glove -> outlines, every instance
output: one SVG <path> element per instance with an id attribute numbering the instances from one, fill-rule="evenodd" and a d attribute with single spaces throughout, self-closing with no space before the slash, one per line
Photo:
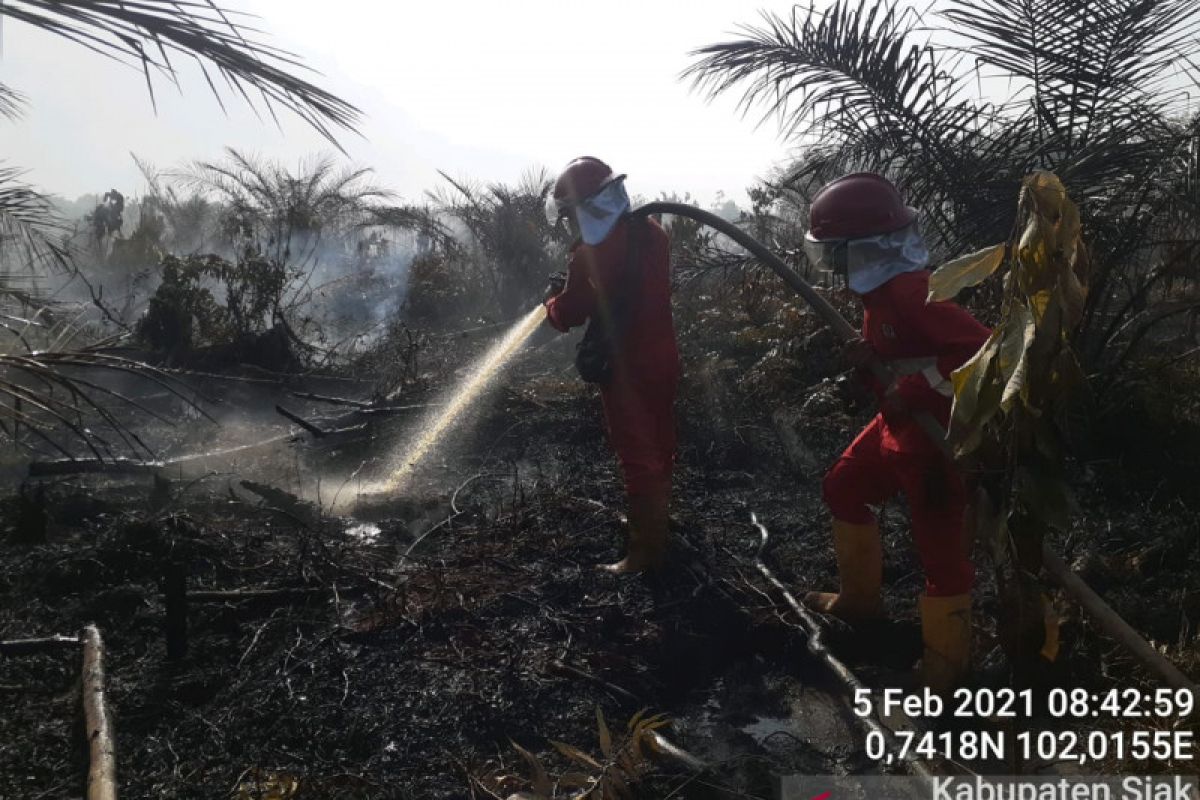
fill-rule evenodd
<path id="1" fill-rule="evenodd" d="M 544 298 L 547 300 L 562 293 L 566 285 L 567 275 L 565 272 L 556 272 L 548 275 L 548 283 Z"/>

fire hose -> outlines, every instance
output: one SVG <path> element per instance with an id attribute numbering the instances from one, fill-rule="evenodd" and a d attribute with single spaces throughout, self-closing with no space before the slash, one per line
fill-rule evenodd
<path id="1" fill-rule="evenodd" d="M 1200 698 L 1200 688 L 1128 624 L 1067 565 L 1046 543 L 1042 545 L 1042 566 L 1065 592 L 1083 607 L 1102 630 L 1124 647 L 1146 667 L 1160 676 L 1173 687 L 1190 691 L 1194 697 Z M 645 204 L 631 211 L 631 215 L 642 216 L 664 214 L 685 217 L 701 223 L 727 236 L 772 270 L 794 291 L 804 299 L 844 343 L 859 337 L 858 331 L 818 292 L 795 271 L 761 243 L 733 223 L 712 213 L 687 204 L 663 201 Z M 915 422 L 952 462 L 954 455 L 941 424 L 928 413 L 918 412 L 913 415 Z M 890 386 L 896 377 L 887 366 L 876 358 L 867 365 L 874 378 L 884 386 Z M 990 510 L 991 502 L 981 489 L 978 502 L 987 504 L 981 507 Z"/>

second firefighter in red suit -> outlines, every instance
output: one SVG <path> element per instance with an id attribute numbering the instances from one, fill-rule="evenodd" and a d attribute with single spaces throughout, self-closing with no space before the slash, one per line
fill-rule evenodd
<path id="1" fill-rule="evenodd" d="M 860 368 L 872 357 L 881 360 L 897 377 L 892 386 L 882 386 L 860 370 L 879 397 L 882 410 L 855 439 L 824 477 L 822 494 L 833 518 L 833 534 L 841 587 L 839 593 L 810 593 L 805 601 L 814 608 L 852 621 L 881 616 L 882 546 L 874 509 L 898 493 L 904 493 L 910 509 L 912 537 L 925 574 L 925 593 L 918 599 L 925 647 L 920 676 L 933 689 L 944 692 L 962 681 L 970 664 L 972 564 L 964 528 L 967 491 L 956 468 L 914 420 L 913 413 L 927 412 L 946 428 L 953 395 L 948 377 L 983 345 L 991 332 L 953 302 L 928 303 L 928 253 L 918 230 L 916 212 L 904 204 L 895 186 L 880 176 L 862 172 L 830 183 L 814 197 L 806 245 L 813 259 L 846 276 L 848 287 L 861 298 L 864 311 L 862 338 L 846 349 L 849 359 Z"/>
<path id="2" fill-rule="evenodd" d="M 649 219 L 632 221 L 628 216 L 629 202 L 620 177 L 599 159 L 584 157 L 572 161 L 561 174 L 548 201 L 548 215 L 565 220 L 577 237 L 571 248 L 565 284 L 561 292 L 546 301 L 547 320 L 561 332 L 593 320 L 603 310 L 622 303 L 629 311 L 615 337 L 611 378 L 599 386 L 607 431 L 623 476 L 628 502 L 628 546 L 625 558 L 605 568 L 618 573 L 637 572 L 658 567 L 665 557 L 669 521 L 668 512 L 676 444 L 674 405 L 680 374 L 680 364 L 671 310 L 669 237 L 658 223 Z"/>

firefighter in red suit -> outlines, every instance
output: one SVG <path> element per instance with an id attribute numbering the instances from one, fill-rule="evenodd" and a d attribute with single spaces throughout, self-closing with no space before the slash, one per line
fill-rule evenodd
<path id="1" fill-rule="evenodd" d="M 813 259 L 846 276 L 848 287 L 861 298 L 864 309 L 862 338 L 848 344 L 846 354 L 880 398 L 882 409 L 839 458 L 823 480 L 823 497 L 833 517 L 833 536 L 840 582 L 839 593 L 810 593 L 804 600 L 813 608 L 853 622 L 881 616 L 882 547 L 874 509 L 901 491 L 910 507 L 912 536 L 925 574 L 925 592 L 918 600 L 925 648 L 920 677 L 928 687 L 944 692 L 961 682 L 970 665 L 971 590 L 975 574 L 964 529 L 967 492 L 960 474 L 915 422 L 912 413 L 925 411 L 947 426 L 953 394 L 948 377 L 983 345 L 990 331 L 954 302 L 928 302 L 928 252 L 919 233 L 916 211 L 904 204 L 897 189 L 882 176 L 861 172 L 827 184 L 812 201 L 806 246 Z M 891 386 L 880 386 L 863 367 L 872 357 L 880 360 L 898 377 Z"/>
<path id="2" fill-rule="evenodd" d="M 615 573 L 640 572 L 660 566 L 665 557 L 669 522 L 668 511 L 676 443 L 674 404 L 680 373 L 680 365 L 670 303 L 669 236 L 653 219 L 629 219 L 629 199 L 623 184 L 625 175 L 617 175 L 601 160 L 586 156 L 568 163 L 547 199 L 547 215 L 554 221 L 565 220 L 576 237 L 571 249 L 565 285 L 545 302 L 548 323 L 564 333 L 619 305 L 626 310 L 611 353 L 612 375 L 600 388 L 607 432 L 623 475 L 628 503 L 628 544 L 625 558 L 604 568 Z"/>

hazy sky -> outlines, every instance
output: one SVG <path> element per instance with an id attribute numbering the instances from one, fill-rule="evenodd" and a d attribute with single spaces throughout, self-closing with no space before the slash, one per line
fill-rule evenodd
<path id="1" fill-rule="evenodd" d="M 610 0 L 604 4 L 543 0 L 421 0 L 414 2 L 283 0 L 222 0 L 223 5 L 252 12 L 271 42 L 295 52 L 325 75 L 318 82 L 359 106 L 366 114 L 360 137 L 341 137 L 353 163 L 375 167 L 379 181 L 412 200 L 437 183 L 436 169 L 475 179 L 513 181 L 532 164 L 556 169 L 576 154 L 596 154 L 628 174 L 631 191 L 649 197 L 661 191 L 689 191 L 706 202 L 720 189 L 739 199 L 745 187 L 788 153 L 773 125 L 759 127 L 735 113 L 732 98 L 710 103 L 677 78 L 693 48 L 722 39 L 739 24 L 757 22 L 759 8 L 788 11 L 791 2 L 704 0 L 690 2 Z M 31 102 L 24 120 L 0 123 L 4 162 L 29 168 L 28 181 L 69 198 L 114 187 L 141 192 L 142 182 L 129 155 L 131 151 L 162 168 L 193 159 L 218 157 L 225 144 L 290 162 L 331 148 L 298 120 L 284 115 L 282 132 L 268 119 L 262 122 L 235 97 L 226 97 L 229 113 L 224 115 L 196 70 L 184 70 L 182 95 L 165 81 L 157 81 L 158 113 L 153 111 L 141 73 L 7 19 L 4 26 L 0 80 L 27 94 Z"/>

